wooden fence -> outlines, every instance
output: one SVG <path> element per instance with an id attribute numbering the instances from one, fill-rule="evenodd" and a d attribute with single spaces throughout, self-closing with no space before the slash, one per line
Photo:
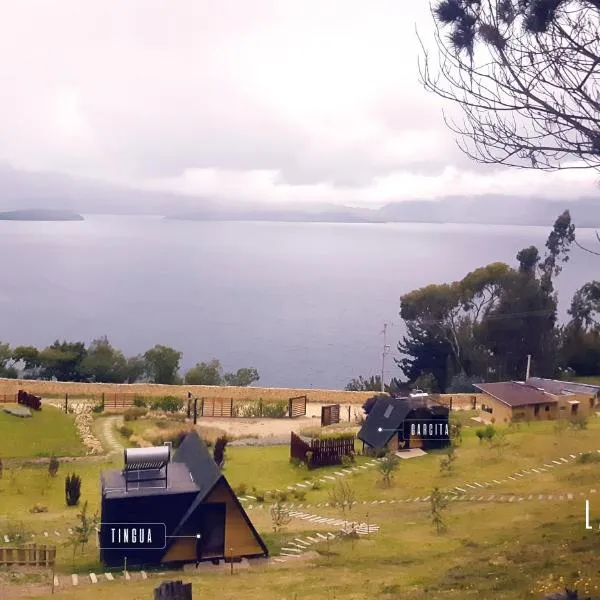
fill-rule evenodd
<path id="1" fill-rule="evenodd" d="M 119 393 L 103 393 L 101 401 L 102 402 L 103 410 L 108 411 L 115 411 L 126 410 L 134 406 L 134 400 L 139 396 L 135 394 Z"/>
<path id="2" fill-rule="evenodd" d="M 32 544 L 28 544 L 18 547 L 12 547 L 0 546 L 0 566 L 22 565 L 25 566 L 42 566 L 49 567 L 54 565 L 56 557 L 56 547 L 52 546 Z"/>
<path id="3" fill-rule="evenodd" d="M 239 400 L 232 398 L 201 398 L 198 404 L 198 415 L 204 417 L 239 418 L 293 418 L 306 415 L 307 396 L 300 396 L 287 400 L 287 411 L 284 400 L 278 402 L 258 400 Z M 189 401 L 190 411 L 192 411 L 193 402 Z"/>
<path id="4" fill-rule="evenodd" d="M 224 398 L 202 398 L 199 411 L 201 416 L 206 417 L 216 417 L 231 418 L 234 413 L 234 403 L 233 398 L 226 399 Z"/>
<path id="5" fill-rule="evenodd" d="M 307 395 L 302 395 L 304 396 L 300 396 L 289 398 L 288 403 L 288 415 L 290 418 L 294 418 L 307 415 L 306 414 Z"/>
<path id="6" fill-rule="evenodd" d="M 321 408 L 321 425 L 322 427 L 341 422 L 340 421 L 340 404 L 334 404 L 332 405 L 326 405 Z"/>
<path id="7" fill-rule="evenodd" d="M 344 438 L 340 439 L 334 438 L 320 440 L 314 439 L 309 443 L 306 442 L 293 432 L 291 432 L 290 449 L 290 458 L 305 462 L 310 469 L 318 467 L 342 464 L 342 456 L 349 456 L 353 454 L 355 447 L 355 438 Z"/>
<path id="8" fill-rule="evenodd" d="M 0 404 L 17 403 L 17 394 L 0 394 Z"/>

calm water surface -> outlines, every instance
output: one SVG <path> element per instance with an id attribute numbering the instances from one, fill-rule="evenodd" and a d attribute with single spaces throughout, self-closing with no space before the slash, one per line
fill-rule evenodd
<path id="1" fill-rule="evenodd" d="M 184 352 L 183 367 L 218 356 L 227 370 L 255 365 L 264 385 L 292 387 L 343 387 L 352 377 L 380 372 L 383 322 L 393 322 L 388 340 L 395 346 L 403 328 L 398 315 L 400 295 L 422 285 L 458 280 L 468 271 L 494 261 L 513 262 L 518 249 L 536 243 L 542 250 L 549 227 L 522 227 L 420 224 L 346 224 L 168 221 L 153 217 L 88 216 L 84 222 L 47 223 L 35 222 L 0 222 L 0 250 L 4 259 L 3 285 L 0 291 L 2 314 L 0 339 L 11 344 L 32 344 L 43 347 L 57 338 L 88 341 L 104 334 L 127 354 L 137 354 L 158 343 L 172 346 Z M 563 317 L 573 292 L 587 280 L 600 278 L 600 258 L 575 249 L 558 282 Z M 577 238 L 594 246 L 593 231 L 580 231 Z M 390 358 L 386 377 L 399 374 Z"/>

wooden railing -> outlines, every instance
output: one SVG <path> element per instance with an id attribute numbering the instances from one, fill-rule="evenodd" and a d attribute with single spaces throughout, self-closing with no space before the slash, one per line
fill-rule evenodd
<path id="1" fill-rule="evenodd" d="M 32 544 L 27 544 L 23 546 L 13 547 L 0 546 L 0 566 L 22 565 L 25 566 L 44 566 L 49 567 L 54 565 L 56 557 L 56 547 L 52 546 Z"/>
<path id="2" fill-rule="evenodd" d="M 309 443 L 305 441 L 293 432 L 291 432 L 290 449 L 290 455 L 293 459 L 305 462 L 309 469 L 311 468 L 341 464 L 343 456 L 352 456 L 355 446 L 355 438 L 332 438 L 320 440 L 314 439 Z"/>

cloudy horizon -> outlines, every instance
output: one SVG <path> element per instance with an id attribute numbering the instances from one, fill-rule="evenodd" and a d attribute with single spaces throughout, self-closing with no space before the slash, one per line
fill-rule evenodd
<path id="1" fill-rule="evenodd" d="M 356 1 L 310 0 L 302 3 L 267 0 L 209 2 L 181 0 L 175 5 L 164 0 L 86 2 L 63 0 L 58 4 L 26 0 L 6 6 L 0 30 L 0 76 L 8 83 L 0 100 L 0 160 L 17 169 L 61 173 L 145 189 L 207 197 L 284 203 L 323 202 L 375 208 L 392 201 L 460 195 L 501 194 L 559 198 L 597 195 L 597 174 L 590 169 L 549 173 L 482 166 L 469 160 L 456 147 L 452 133 L 445 128 L 441 110 L 450 108 L 420 86 L 417 66 L 420 49 L 415 30 L 427 41 L 432 25 L 427 2 L 416 6 L 389 0 Z"/>

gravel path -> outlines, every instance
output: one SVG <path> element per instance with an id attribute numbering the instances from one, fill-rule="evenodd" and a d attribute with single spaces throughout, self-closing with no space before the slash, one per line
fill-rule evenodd
<path id="1" fill-rule="evenodd" d="M 123 424 L 123 420 L 121 416 L 111 416 L 109 417 L 103 417 L 103 422 L 100 428 L 99 427 L 103 439 L 106 451 L 110 454 L 114 454 L 123 451 L 124 447 L 119 440 L 116 434 L 115 429 Z"/>

